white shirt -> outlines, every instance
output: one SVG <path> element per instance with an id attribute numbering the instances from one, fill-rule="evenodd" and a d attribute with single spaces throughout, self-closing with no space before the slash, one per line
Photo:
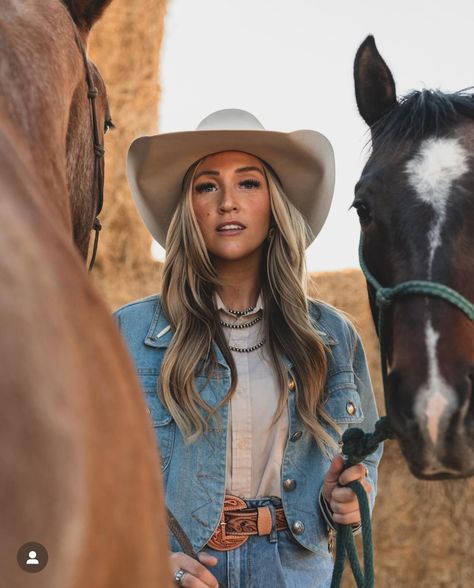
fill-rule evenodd
<path id="1" fill-rule="evenodd" d="M 288 434 L 288 417 L 286 406 L 276 423 L 272 424 L 272 420 L 277 408 L 280 394 L 276 372 L 270 358 L 268 341 L 260 349 L 247 353 L 231 351 L 236 365 L 238 377 L 237 387 L 230 401 L 227 439 L 226 492 L 244 498 L 254 498 L 270 496 L 281 496 L 280 483 L 282 458 Z M 264 337 L 265 313 L 263 319 L 251 327 L 240 329 L 222 327 L 229 345 L 240 348 L 245 348 L 257 345 Z M 229 323 L 244 324 L 256 318 L 263 307 L 263 301 L 260 294 L 254 312 L 243 317 L 237 317 L 227 311 L 220 297 L 215 293 L 216 306 L 221 320 Z"/>

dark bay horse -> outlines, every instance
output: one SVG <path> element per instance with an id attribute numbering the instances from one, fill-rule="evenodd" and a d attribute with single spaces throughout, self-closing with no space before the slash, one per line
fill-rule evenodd
<path id="1" fill-rule="evenodd" d="M 474 96 L 466 90 L 450 94 L 429 90 L 415 91 L 397 100 L 395 85 L 391 72 L 377 50 L 374 40 L 370 35 L 359 48 L 354 65 L 356 97 L 359 111 L 371 130 L 372 150 L 355 190 L 354 206 L 359 216 L 363 238 L 363 258 L 370 273 L 382 287 L 389 288 L 411 280 L 430 282 L 427 293 L 416 292 L 393 299 L 385 312 L 384 344 L 387 356 L 387 376 L 385 390 L 386 409 L 412 473 L 423 480 L 467 477 L 474 474 L 474 324 L 472 317 L 474 297 Z M 377 325 L 379 311 L 374 286 L 369 280 L 368 291 L 373 318 Z M 441 284 L 440 289 L 449 299 L 432 295 L 433 283 Z"/>
<path id="2" fill-rule="evenodd" d="M 0 0 L 0 503 L 0 585 L 11 588 L 33 585 L 38 588 L 154 588 L 171 586 L 159 459 L 145 404 L 128 355 L 106 307 L 91 284 L 84 263 L 96 211 L 101 171 L 95 164 L 93 125 L 88 97 L 87 68 L 99 93 L 96 99 L 99 144 L 109 120 L 105 88 L 96 67 L 83 59 L 89 31 L 111 0 Z M 17 551 L 23 543 L 40 542 L 50 554 L 47 566 L 32 577 L 17 565 Z"/>

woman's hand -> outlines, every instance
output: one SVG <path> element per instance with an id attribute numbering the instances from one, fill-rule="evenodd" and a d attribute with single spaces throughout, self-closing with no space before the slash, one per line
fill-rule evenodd
<path id="1" fill-rule="evenodd" d="M 186 572 L 182 577 L 179 585 L 188 588 L 218 588 L 218 581 L 209 571 L 205 566 L 213 566 L 217 564 L 217 558 L 205 552 L 198 553 L 200 563 L 189 556 L 181 552 L 171 553 L 171 570 L 174 577 L 178 570 L 182 570 Z"/>
<path id="2" fill-rule="evenodd" d="M 355 480 L 359 480 L 368 494 L 372 491 L 372 487 L 366 478 L 367 468 L 362 464 L 358 464 L 350 467 L 343 471 L 344 461 L 341 455 L 336 455 L 332 461 L 329 469 L 325 477 L 322 489 L 322 493 L 333 513 L 332 517 L 335 522 L 341 524 L 351 524 L 355 525 L 360 524 L 361 518 L 357 496 L 351 488 L 347 487 L 342 487 Z"/>

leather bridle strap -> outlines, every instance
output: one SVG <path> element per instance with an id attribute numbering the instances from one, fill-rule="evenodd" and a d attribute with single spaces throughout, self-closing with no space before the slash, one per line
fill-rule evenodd
<path id="1" fill-rule="evenodd" d="M 384 327 L 385 313 L 397 298 L 408 295 L 417 295 L 435 297 L 440 298 L 460 309 L 467 317 L 470 321 L 474 322 L 474 304 L 453 289 L 441 283 L 418 280 L 414 280 L 403 282 L 391 288 L 382 287 L 367 267 L 363 255 L 363 233 L 361 233 L 359 247 L 359 258 L 360 266 L 368 282 L 375 291 L 375 301 L 378 308 L 377 333 L 379 338 L 381 358 L 381 362 L 384 390 L 386 390 L 387 376 L 387 363 L 386 346 L 384 334 Z"/>
<path id="2" fill-rule="evenodd" d="M 98 95 L 98 91 L 94 84 L 90 65 L 87 57 L 86 50 L 82 42 L 79 32 L 75 23 L 66 7 L 66 10 L 71 20 L 75 36 L 76 43 L 81 54 L 83 61 L 85 73 L 85 77 L 88 89 L 88 98 L 90 106 L 93 133 L 94 165 L 94 173 L 93 186 L 97 186 L 98 201 L 97 199 L 96 213 L 92 228 L 95 232 L 94 242 L 92 255 L 89 267 L 89 273 L 94 265 L 98 248 L 99 234 L 102 227 L 98 216 L 102 210 L 104 197 L 104 158 L 105 150 L 100 138 L 95 100 Z"/>

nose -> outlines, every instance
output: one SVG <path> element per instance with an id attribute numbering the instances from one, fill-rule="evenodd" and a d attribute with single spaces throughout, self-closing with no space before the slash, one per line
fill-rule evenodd
<path id="1" fill-rule="evenodd" d="M 457 477 L 471 475 L 474 469 L 474 454 L 472 450 L 474 438 L 474 367 L 456 370 L 457 377 L 448 381 L 441 377 L 427 385 L 416 385 L 409 373 L 397 371 L 392 372 L 389 377 L 386 402 L 388 415 L 399 440 L 404 454 L 414 475 L 424 478 L 432 478 Z"/>
<path id="2" fill-rule="evenodd" d="M 226 212 L 230 212 L 238 209 L 238 202 L 235 195 L 234 191 L 231 187 L 227 187 L 221 190 L 221 198 L 218 205 L 219 212 L 223 213 Z"/>

